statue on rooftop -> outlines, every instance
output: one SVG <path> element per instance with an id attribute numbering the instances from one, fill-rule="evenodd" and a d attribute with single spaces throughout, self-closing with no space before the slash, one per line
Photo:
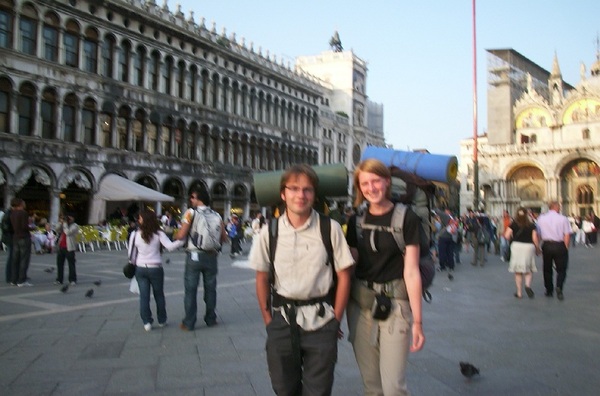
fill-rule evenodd
<path id="1" fill-rule="evenodd" d="M 340 39 L 338 31 L 336 30 L 334 34 L 331 38 L 329 42 L 329 44 L 331 48 L 334 52 L 341 52 L 343 51 L 343 47 Z"/>

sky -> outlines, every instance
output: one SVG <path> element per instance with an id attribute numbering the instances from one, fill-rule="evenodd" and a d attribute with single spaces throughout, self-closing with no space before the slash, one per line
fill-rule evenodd
<path id="1" fill-rule="evenodd" d="M 317 55 L 330 49 L 328 43 L 334 32 L 338 30 L 344 50 L 349 50 L 368 63 L 367 94 L 370 100 L 384 105 L 384 130 L 386 142 L 399 150 L 427 149 L 434 154 L 459 155 L 461 140 L 473 136 L 474 129 L 473 14 L 473 0 L 378 0 L 366 1 L 344 0 L 259 0 L 255 1 L 229 0 L 212 1 L 200 0 L 168 0 L 169 9 L 175 12 L 178 3 L 187 18 L 191 9 L 198 24 L 203 16 L 209 29 L 214 21 L 218 33 L 225 27 L 228 36 L 234 31 L 239 43 L 244 36 L 247 46 L 252 41 L 255 48 L 292 62 L 297 56 Z M 476 4 L 476 34 L 477 130 L 480 135 L 487 130 L 487 49 L 513 49 L 550 72 L 556 52 L 564 81 L 575 86 L 580 80 L 580 64 L 584 62 L 588 72 L 599 50 L 597 42 L 600 34 L 600 0 L 478 0 Z"/>

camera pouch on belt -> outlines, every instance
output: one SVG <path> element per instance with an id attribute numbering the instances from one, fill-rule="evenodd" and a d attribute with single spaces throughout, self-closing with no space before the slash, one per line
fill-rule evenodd
<path id="1" fill-rule="evenodd" d="M 386 320 L 391 312 L 392 307 L 392 303 L 390 297 L 389 297 L 383 293 L 375 295 L 375 299 L 373 305 L 372 311 L 373 319 L 378 320 Z"/>

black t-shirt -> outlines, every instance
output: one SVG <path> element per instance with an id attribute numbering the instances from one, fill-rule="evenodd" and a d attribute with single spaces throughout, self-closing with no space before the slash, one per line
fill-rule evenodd
<path id="1" fill-rule="evenodd" d="M 510 226 L 512 230 L 512 240 L 517 242 L 528 243 L 533 243 L 532 234 L 536 227 L 533 223 L 530 224 L 522 228 L 517 225 L 516 222 L 512 222 Z"/>
<path id="2" fill-rule="evenodd" d="M 355 270 L 355 275 L 358 279 L 381 283 L 403 278 L 403 256 L 391 232 L 366 230 L 362 229 L 362 238 L 357 241 L 356 228 L 356 216 L 352 216 L 348 223 L 346 239 L 350 247 L 358 248 L 359 258 Z M 408 208 L 405 215 L 403 227 L 403 234 L 406 245 L 420 245 L 419 233 L 421 220 L 415 212 Z M 387 213 L 377 216 L 365 212 L 365 223 L 380 226 L 390 226 L 394 208 Z M 374 233 L 373 240 L 377 252 L 371 248 L 371 233 Z"/>

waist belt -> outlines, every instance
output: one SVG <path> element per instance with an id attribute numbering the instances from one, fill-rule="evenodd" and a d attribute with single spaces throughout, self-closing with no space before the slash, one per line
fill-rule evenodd
<path id="1" fill-rule="evenodd" d="M 136 266 L 146 268 L 159 268 L 163 265 L 159 263 L 142 264 L 136 263 Z"/>
<path id="2" fill-rule="evenodd" d="M 311 305 L 327 302 L 326 303 L 333 305 L 334 289 L 331 289 L 329 293 L 324 296 L 308 299 L 304 300 L 292 299 L 282 296 L 275 292 L 273 292 L 272 305 L 274 307 L 280 307 L 286 305 L 290 305 L 295 307 Z"/>
<path id="3" fill-rule="evenodd" d="M 378 283 L 371 281 L 357 279 L 358 282 L 365 287 L 374 291 L 379 294 L 382 293 L 386 295 L 391 298 L 407 299 L 408 298 L 404 281 L 403 279 L 396 279 L 388 282 L 382 283 Z"/>

